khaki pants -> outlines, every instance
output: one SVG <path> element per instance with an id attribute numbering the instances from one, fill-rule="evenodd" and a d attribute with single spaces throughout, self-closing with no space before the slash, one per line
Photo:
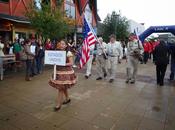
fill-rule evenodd
<path id="1" fill-rule="evenodd" d="M 86 76 L 87 76 L 91 75 L 91 71 L 92 65 L 93 55 L 90 55 L 90 57 L 87 63 L 87 65 Z"/>
<path id="2" fill-rule="evenodd" d="M 128 63 L 127 68 L 126 72 L 127 70 L 127 80 L 128 80 L 132 79 L 130 80 L 135 81 L 138 69 L 138 65 L 139 61 L 138 59 L 133 57 L 134 56 L 128 56 L 127 59 L 128 57 L 127 61 Z"/>
<path id="3" fill-rule="evenodd" d="M 108 57 L 108 68 L 110 79 L 115 79 L 116 75 L 117 66 L 118 62 L 118 57 Z"/>
<path id="4" fill-rule="evenodd" d="M 99 55 L 101 56 L 97 56 L 96 61 L 97 73 L 98 77 L 104 77 L 102 76 L 106 73 L 107 75 L 107 69 L 106 65 L 107 63 L 106 62 L 108 61 L 103 58 L 103 55 Z"/>

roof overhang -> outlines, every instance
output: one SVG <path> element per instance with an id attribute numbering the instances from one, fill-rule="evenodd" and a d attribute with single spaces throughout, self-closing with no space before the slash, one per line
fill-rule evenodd
<path id="1" fill-rule="evenodd" d="M 3 19 L 15 22 L 20 23 L 26 24 L 30 24 L 30 22 L 27 18 L 23 17 L 13 16 L 5 14 L 1 14 L 0 12 L 0 19 Z"/>

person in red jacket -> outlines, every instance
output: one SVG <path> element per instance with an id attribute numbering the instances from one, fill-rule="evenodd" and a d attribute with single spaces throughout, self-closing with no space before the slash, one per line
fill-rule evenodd
<path id="1" fill-rule="evenodd" d="M 48 38 L 45 44 L 45 49 L 48 50 L 52 50 L 52 44 L 49 38 Z"/>
<path id="2" fill-rule="evenodd" d="M 151 50 L 150 43 L 149 42 L 145 40 L 143 45 L 144 49 L 144 63 L 146 64 L 148 62 L 150 50 Z"/>
<path id="3" fill-rule="evenodd" d="M 149 59 L 152 59 L 153 51 L 153 45 L 154 41 L 150 41 L 150 50 Z"/>

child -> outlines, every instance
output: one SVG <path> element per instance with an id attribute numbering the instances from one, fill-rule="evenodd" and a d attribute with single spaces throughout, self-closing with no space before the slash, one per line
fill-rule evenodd
<path id="1" fill-rule="evenodd" d="M 51 79 L 49 82 L 49 85 L 57 89 L 58 91 L 58 99 L 55 109 L 54 107 L 54 111 L 57 111 L 61 109 L 62 104 L 64 105 L 69 103 L 71 102 L 71 98 L 70 100 L 68 93 L 68 89 L 72 87 L 74 84 L 75 86 L 76 80 L 76 76 L 72 67 L 73 63 L 73 54 L 69 51 L 67 51 L 66 56 L 67 56 L 66 59 L 66 66 L 57 66 L 56 79 L 56 80 Z M 67 44 L 64 40 L 62 40 L 60 41 L 59 50 L 64 51 L 66 51 L 68 45 Z M 63 96 L 65 96 L 65 100 L 63 102 Z"/>

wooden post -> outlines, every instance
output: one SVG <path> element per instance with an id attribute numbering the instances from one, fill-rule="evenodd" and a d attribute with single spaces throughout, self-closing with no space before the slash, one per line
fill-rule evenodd
<path id="1" fill-rule="evenodd" d="M 55 63 L 54 67 L 53 80 L 56 80 L 56 65 Z"/>

